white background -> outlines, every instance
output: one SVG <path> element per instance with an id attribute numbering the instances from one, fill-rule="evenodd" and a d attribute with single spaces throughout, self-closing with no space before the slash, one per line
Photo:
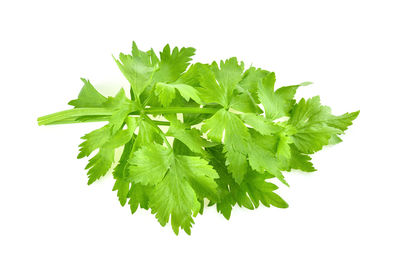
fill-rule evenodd
<path id="1" fill-rule="evenodd" d="M 1 167 L 0 180 L 0 264 L 251 264 L 400 264 L 400 250 L 399 185 L 399 73 L 400 67 L 399 8 L 394 1 L 187 1 L 111 1 L 107 4 L 97 1 L 37 1 L 1 1 L 0 8 Z M 301 89 L 298 96 L 308 97 L 319 94 L 324 104 L 330 105 L 336 114 L 361 109 L 361 114 L 339 145 L 325 149 L 312 157 L 318 172 L 310 174 L 294 173 L 285 175 L 292 187 L 282 187 L 279 192 L 290 204 L 289 209 L 261 208 L 254 211 L 235 208 L 228 222 L 212 208 L 196 218 L 191 237 L 183 233 L 176 237 L 169 226 L 162 228 L 151 214 L 142 210 L 132 216 L 128 207 L 122 208 L 111 190 L 113 183 L 111 175 L 90 186 L 86 185 L 85 160 L 76 160 L 80 137 L 100 124 L 84 124 L 38 127 L 35 120 L 39 116 L 69 108 L 66 103 L 76 97 L 82 85 L 80 77 L 88 78 L 103 94 L 112 95 L 122 86 L 128 87 L 110 55 L 129 51 L 133 39 L 144 49 L 154 47 L 157 51 L 166 44 L 197 47 L 195 61 L 208 62 L 235 56 L 249 64 L 277 72 L 278 85 L 289 85 L 311 80 L 315 84 Z"/>

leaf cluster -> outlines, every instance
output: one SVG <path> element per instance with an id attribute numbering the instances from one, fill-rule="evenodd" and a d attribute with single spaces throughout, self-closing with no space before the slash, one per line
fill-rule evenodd
<path id="1" fill-rule="evenodd" d="M 309 172 L 315 171 L 310 155 L 320 150 L 326 145 L 341 142 L 340 137 L 358 115 L 358 111 L 337 116 L 333 115 L 329 107 L 321 105 L 319 96 L 295 101 L 295 94 L 298 88 L 311 83 L 304 83 L 276 88 L 275 83 L 275 73 L 253 67 L 247 68 L 234 57 L 219 62 L 190 64 L 195 48 L 171 48 L 167 44 L 158 56 L 153 50 L 141 51 L 134 42 L 131 54 L 121 54 L 115 60 L 119 68 L 130 84 L 129 98 L 122 89 L 113 97 L 103 97 L 88 80 L 82 79 L 84 84 L 77 99 L 68 102 L 74 109 L 51 114 L 37 119 L 41 125 L 102 121 L 107 122 L 104 126 L 83 136 L 78 158 L 90 157 L 87 167 L 89 185 L 101 178 L 110 170 L 117 159 L 116 148 L 123 147 L 122 154 L 112 172 L 115 180 L 114 189 L 122 206 L 128 203 L 133 214 L 139 207 L 151 210 L 162 226 L 170 222 L 173 230 L 177 235 L 182 228 L 189 235 L 195 215 L 202 214 L 205 206 L 216 205 L 216 209 L 226 218 L 230 219 L 232 208 L 236 205 L 250 209 L 260 206 L 284 208 L 289 206 L 276 192 L 278 186 L 272 182 L 274 178 L 288 186 L 283 173 L 294 169 Z"/>

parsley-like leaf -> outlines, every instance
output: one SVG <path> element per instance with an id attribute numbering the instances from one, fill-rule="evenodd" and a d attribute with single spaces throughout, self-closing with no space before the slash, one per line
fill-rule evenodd
<path id="1" fill-rule="evenodd" d="M 297 89 L 310 83 L 275 88 L 275 73 L 252 66 L 248 68 L 234 57 L 219 62 L 190 64 L 195 51 L 194 47 L 172 48 L 167 44 L 158 56 L 153 49 L 141 51 L 133 41 L 131 54 L 119 54 L 117 65 L 130 84 L 130 99 L 126 96 L 123 88 L 113 97 L 104 97 L 87 79 L 82 79 L 84 84 L 77 98 L 69 102 L 74 108 L 37 118 L 39 125 L 47 125 L 103 121 L 103 126 L 84 135 L 80 144 L 78 158 L 90 158 L 86 167 L 90 184 L 106 175 L 118 159 L 112 174 L 115 180 L 113 188 L 122 206 L 128 204 L 133 215 L 139 208 L 151 211 L 163 227 L 169 222 L 177 235 L 181 228 L 190 235 L 195 215 L 204 213 L 204 207 L 216 205 L 216 210 L 227 219 L 231 218 L 233 207 L 238 206 L 253 210 L 262 205 L 269 207 L 288 208 L 288 203 L 277 194 L 278 186 L 268 179 L 276 178 L 288 186 L 282 172 L 294 170 L 309 172 L 315 171 L 310 155 L 320 150 L 326 145 L 339 143 L 343 134 L 359 115 L 359 111 L 334 116 L 329 107 L 322 105 L 318 96 L 296 101 L 295 96 Z M 120 148 L 124 148 L 121 155 L 116 151 Z"/>

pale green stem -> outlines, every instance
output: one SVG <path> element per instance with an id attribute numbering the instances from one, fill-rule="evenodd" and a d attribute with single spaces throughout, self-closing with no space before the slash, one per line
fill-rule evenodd
<path id="1" fill-rule="evenodd" d="M 215 108 L 209 108 L 189 107 L 172 107 L 160 108 L 157 107 L 153 108 L 148 108 L 143 111 L 147 114 L 162 114 L 179 113 L 183 113 L 202 114 L 212 114 L 216 113 L 219 109 Z"/>
<path id="2" fill-rule="evenodd" d="M 58 112 L 44 116 L 38 118 L 38 124 L 41 125 L 59 124 L 68 123 L 75 123 L 77 118 L 84 116 L 110 116 L 114 112 L 110 109 L 104 108 L 76 108 L 72 109 Z M 216 108 L 209 108 L 187 107 L 168 107 L 166 108 L 147 108 L 142 111 L 146 114 L 160 114 L 183 113 L 211 114 L 212 114 L 220 110 Z M 136 111 L 137 112 L 131 112 L 130 115 L 140 115 L 140 112 Z M 97 121 L 102 121 L 104 117 L 98 117 L 99 120 L 91 119 Z M 81 122 L 86 122 L 85 120 Z M 86 121 L 90 121 L 89 119 Z"/>
<path id="3" fill-rule="evenodd" d="M 72 118 L 77 118 L 83 116 L 108 116 L 112 114 L 114 112 L 110 109 L 102 108 L 74 108 L 76 109 L 72 109 L 58 112 L 44 116 L 38 118 L 38 124 L 41 125 L 45 125 L 64 120 L 69 120 Z"/>

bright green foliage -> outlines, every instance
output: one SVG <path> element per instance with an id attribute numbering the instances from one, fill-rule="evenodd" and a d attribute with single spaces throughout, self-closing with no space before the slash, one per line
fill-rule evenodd
<path id="1" fill-rule="evenodd" d="M 133 42 L 131 55 L 126 55 L 121 53 L 119 57 L 119 62 L 117 59 L 116 61 L 121 71 L 130 83 L 132 90 L 136 96 L 140 96 L 140 95 L 144 90 L 151 82 L 153 74 L 156 69 L 155 65 L 157 62 L 152 61 L 151 51 L 144 52 L 139 50 L 135 42 Z"/>
<path id="2" fill-rule="evenodd" d="M 88 80 L 81 78 L 81 79 L 84 83 L 84 85 L 81 90 L 79 94 L 78 99 L 74 100 L 71 100 L 68 104 L 73 106 L 77 108 L 87 108 L 102 107 L 105 102 L 107 101 L 106 97 L 105 97 L 98 92 Z"/>
<path id="3" fill-rule="evenodd" d="M 276 119 L 284 116 L 288 116 L 291 109 L 294 103 L 295 103 L 294 96 L 298 87 L 302 85 L 307 85 L 311 83 L 304 83 L 299 85 L 282 87 L 274 91 L 274 85 L 276 80 L 275 73 L 270 73 L 265 76 L 262 81 L 258 83 L 258 95 L 262 105 L 264 106 L 265 114 L 266 117 L 272 119 Z"/>
<path id="4" fill-rule="evenodd" d="M 168 132 L 166 134 L 167 136 L 171 136 L 183 143 L 189 149 L 193 152 L 206 156 L 208 152 L 205 152 L 204 147 L 214 146 L 215 144 L 203 138 L 200 131 L 195 128 L 190 128 L 185 127 L 185 124 L 176 119 L 169 117 L 171 122 Z"/>
<path id="5" fill-rule="evenodd" d="M 189 235 L 191 226 L 193 222 L 192 215 L 196 215 L 200 209 L 200 201 L 207 197 L 214 199 L 218 198 L 217 185 L 214 180 L 219 177 L 214 169 L 210 166 L 206 160 L 196 156 L 186 156 L 174 154 L 173 150 L 164 146 L 157 144 L 150 144 L 138 150 L 128 162 L 130 164 L 128 176 L 126 178 L 127 181 L 152 186 L 152 191 L 149 196 L 152 210 L 163 227 L 167 223 L 170 217 L 173 229 L 177 234 L 181 226 Z"/>
<path id="6" fill-rule="evenodd" d="M 122 206 L 129 204 L 132 214 L 139 208 L 150 209 L 163 227 L 169 222 L 177 235 L 181 229 L 190 234 L 195 215 L 203 213 L 205 206 L 216 205 L 216 210 L 229 219 L 234 205 L 254 210 L 262 204 L 267 207 L 287 208 L 288 204 L 276 193 L 278 186 L 272 182 L 276 179 L 288 186 L 283 172 L 295 169 L 307 172 L 315 171 L 310 155 L 327 145 L 342 142 L 340 138 L 358 115 L 358 111 L 337 116 L 333 115 L 329 107 L 321 105 L 319 97 L 296 100 L 295 95 L 297 89 L 310 83 L 275 88 L 275 73 L 254 67 L 245 69 L 244 63 L 233 57 L 224 61 L 207 64 L 198 63 L 190 65 L 195 48 L 171 48 L 167 44 L 158 57 L 153 50 L 141 51 L 134 42 L 131 54 L 120 54 L 116 63 L 130 84 L 130 99 L 122 88 L 114 97 L 103 97 L 88 80 L 82 79 L 84 84 L 77 99 L 68 102 L 75 108 L 40 117 L 37 122 L 41 125 L 104 121 L 106 125 L 84 135 L 80 144 L 78 158 L 90 157 L 86 167 L 89 185 L 106 175 L 118 159 L 112 172 L 115 182 L 113 187 Z M 122 154 L 117 158 L 117 148 L 123 148 Z"/>

